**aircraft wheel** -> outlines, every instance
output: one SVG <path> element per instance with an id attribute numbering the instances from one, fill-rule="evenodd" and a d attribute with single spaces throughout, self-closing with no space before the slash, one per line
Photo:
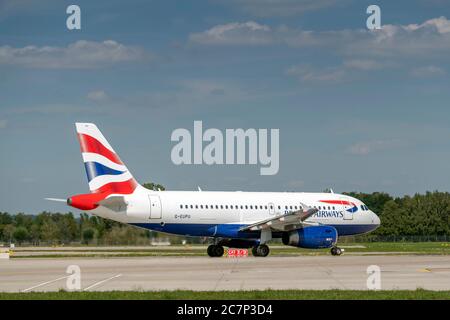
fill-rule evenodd
<path id="1" fill-rule="evenodd" d="M 216 257 L 222 257 L 224 253 L 224 248 L 222 246 L 218 245 L 216 245 L 214 250 L 215 256 Z"/>
<path id="2" fill-rule="evenodd" d="M 264 257 L 268 256 L 268 255 L 270 251 L 269 247 L 267 245 L 263 244 L 264 245 L 259 245 L 257 251 L 258 251 L 258 255 L 262 257 Z"/>
<path id="3" fill-rule="evenodd" d="M 208 256 L 213 257 L 215 257 L 214 253 L 214 249 L 215 245 L 209 245 L 207 249 L 207 252 Z"/>
<path id="4" fill-rule="evenodd" d="M 264 245 L 259 245 L 252 248 L 252 252 L 253 256 L 258 257 L 265 257 L 269 254 L 270 250 L 268 246 L 263 244 Z"/>
<path id="5" fill-rule="evenodd" d="M 207 247 L 207 252 L 210 257 L 219 257 L 223 256 L 224 252 L 224 248 L 222 246 L 218 245 L 211 245 Z"/>
<path id="6" fill-rule="evenodd" d="M 338 256 L 342 254 L 342 249 L 338 247 L 332 247 L 331 250 L 331 254 L 334 256 Z"/>

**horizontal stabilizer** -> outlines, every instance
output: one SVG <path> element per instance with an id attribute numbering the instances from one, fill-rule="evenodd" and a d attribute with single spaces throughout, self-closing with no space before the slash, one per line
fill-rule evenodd
<path id="1" fill-rule="evenodd" d="M 45 200 L 59 202 L 65 202 L 66 204 L 67 200 L 67 199 L 51 198 L 45 198 Z"/>

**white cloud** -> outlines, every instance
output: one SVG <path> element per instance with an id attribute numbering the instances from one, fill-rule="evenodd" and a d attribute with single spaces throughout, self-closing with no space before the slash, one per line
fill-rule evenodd
<path id="1" fill-rule="evenodd" d="M 262 45 L 269 44 L 273 41 L 271 28 L 249 20 L 248 22 L 242 23 L 235 22 L 227 24 L 215 26 L 203 32 L 191 34 L 189 37 L 190 41 L 195 43 L 211 45 Z"/>
<path id="2" fill-rule="evenodd" d="M 102 102 L 107 101 L 109 97 L 108 96 L 103 90 L 99 90 L 97 91 L 93 91 L 88 93 L 87 96 L 88 100 L 90 100 L 96 102 Z"/>
<path id="3" fill-rule="evenodd" d="M 265 45 L 282 44 L 295 48 L 308 48 L 323 47 L 324 51 L 328 49 L 345 56 L 354 56 L 363 55 L 367 60 L 367 56 L 382 57 L 396 56 L 400 58 L 411 56 L 437 54 L 448 57 L 450 52 L 450 21 L 443 17 L 428 20 L 421 24 L 397 25 L 383 25 L 381 30 L 372 31 L 365 29 L 351 29 L 324 31 L 318 31 L 295 29 L 284 26 L 275 28 L 252 21 L 242 23 L 236 22 L 215 26 L 203 32 L 190 34 L 189 38 L 190 42 L 205 45 Z"/>
<path id="4" fill-rule="evenodd" d="M 0 46 L 0 64 L 9 65 L 17 65 L 25 67 L 38 68 L 96 68 L 108 66 L 114 64 L 134 61 L 142 59 L 146 56 L 143 50 L 137 47 L 132 47 L 124 45 L 112 40 L 107 40 L 102 42 L 98 42 L 79 40 L 65 47 L 47 46 L 38 47 L 36 46 L 28 46 L 20 48 L 15 48 L 8 46 Z"/>
<path id="5" fill-rule="evenodd" d="M 259 17 L 280 16 L 290 16 L 302 14 L 305 12 L 321 9 L 335 5 L 339 1 L 335 0 L 221 0 L 221 2 L 234 7 L 239 11 Z"/>
<path id="6" fill-rule="evenodd" d="M 348 148 L 349 154 L 364 156 L 377 151 L 393 148 L 397 147 L 401 144 L 400 140 L 396 139 L 392 139 L 388 140 L 377 140 L 362 142 L 354 144 Z"/>
<path id="7" fill-rule="evenodd" d="M 286 70 L 285 74 L 296 77 L 305 82 L 328 82 L 333 83 L 345 81 L 356 78 L 360 74 L 391 68 L 407 68 L 408 61 L 427 65 L 428 60 L 433 59 L 434 63 L 441 60 L 450 60 L 450 21 L 443 17 L 428 20 L 420 24 L 398 25 L 384 25 L 381 30 L 354 29 L 323 31 L 315 31 L 290 28 L 286 26 L 273 27 L 252 21 L 242 23 L 236 22 L 215 26 L 203 32 L 191 34 L 189 38 L 190 43 L 212 46 L 262 46 L 281 45 L 306 52 L 309 48 L 313 54 L 319 50 L 329 51 L 342 58 L 343 62 L 337 65 L 328 67 L 318 67 L 303 65 L 292 66 Z M 434 66 L 428 66 L 409 71 L 414 76 L 435 76 L 445 74 L 444 70 Z"/>
<path id="8" fill-rule="evenodd" d="M 441 68 L 436 66 L 431 65 L 429 66 L 418 67 L 413 69 L 412 69 L 410 73 L 412 76 L 419 77 L 430 77 L 441 76 L 446 74 L 445 70 Z"/>

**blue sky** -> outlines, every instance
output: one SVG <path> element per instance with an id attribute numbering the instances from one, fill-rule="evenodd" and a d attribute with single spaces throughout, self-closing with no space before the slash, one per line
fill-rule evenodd
<path id="1" fill-rule="evenodd" d="M 2 151 L 0 171 L 0 211 L 35 213 L 44 210 L 68 210 L 60 205 L 44 202 L 43 197 L 63 197 L 88 191 L 87 184 L 73 125 L 76 121 L 96 122 L 138 181 L 157 181 L 172 190 L 192 190 L 199 185 L 205 190 L 289 191 L 320 191 L 331 186 L 336 191 L 384 191 L 397 195 L 436 190 L 447 191 L 450 178 L 450 4 L 446 1 L 278 0 L 260 0 L 157 1 L 105 1 L 0 0 L 0 147 Z M 174 143 L 170 141 L 171 132 L 177 128 L 193 129 L 193 120 L 202 120 L 204 128 L 280 128 L 280 170 L 276 176 L 260 176 L 258 166 L 175 166 L 169 158 Z M 82 30 L 69 32 L 66 27 L 66 9 L 71 3 L 81 6 Z M 381 7 L 382 29 L 374 32 L 366 29 L 366 7 L 374 3 Z"/>

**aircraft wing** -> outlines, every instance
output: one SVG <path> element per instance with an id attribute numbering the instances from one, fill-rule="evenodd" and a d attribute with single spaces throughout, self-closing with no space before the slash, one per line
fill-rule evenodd
<path id="1" fill-rule="evenodd" d="M 310 207 L 303 205 L 302 209 L 282 215 L 263 220 L 253 224 L 245 226 L 239 230 L 242 231 L 258 231 L 264 229 L 270 229 L 274 231 L 288 231 L 298 229 L 310 225 L 316 225 L 313 223 L 309 223 L 304 221 L 316 213 L 318 209 Z"/>

